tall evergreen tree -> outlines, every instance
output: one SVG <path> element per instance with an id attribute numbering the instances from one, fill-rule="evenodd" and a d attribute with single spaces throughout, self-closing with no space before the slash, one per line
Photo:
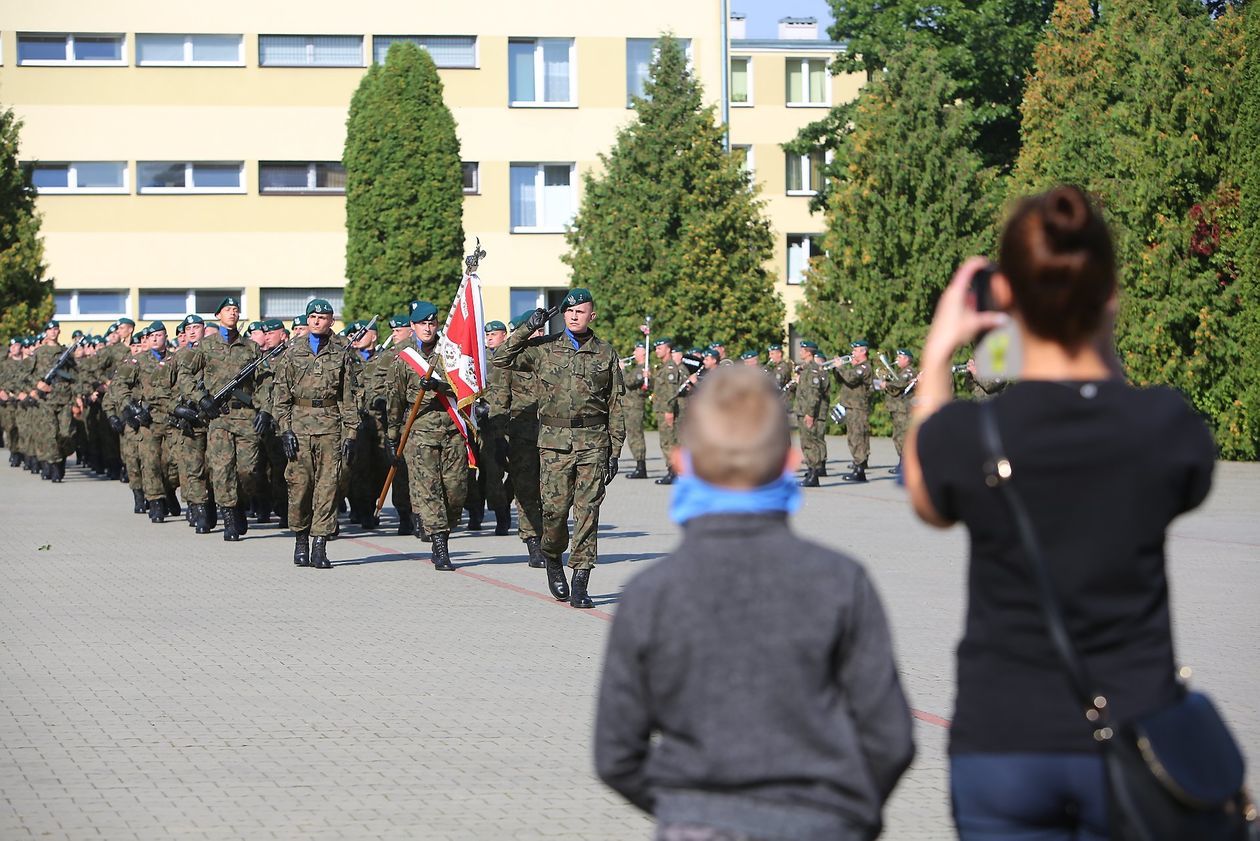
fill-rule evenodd
<path id="1" fill-rule="evenodd" d="M 409 301 L 419 298 L 434 302 L 441 312 L 454 295 L 461 278 L 463 196 L 460 151 L 453 117 L 443 100 L 443 88 L 429 53 L 408 42 L 391 44 L 384 64 L 368 69 L 351 102 L 343 160 L 346 171 L 346 313 L 351 318 L 402 312 Z"/>
<path id="2" fill-rule="evenodd" d="M 670 36 L 662 37 L 645 86 L 645 96 L 634 101 L 636 120 L 618 134 L 613 150 L 601 156 L 602 174 L 585 174 L 583 202 L 567 236 L 570 249 L 564 260 L 572 267 L 573 283 L 590 288 L 598 303 L 601 332 L 624 346 L 640 336 L 638 329 L 645 315 L 653 315 L 656 329 L 688 343 L 722 339 L 731 347 L 758 346 L 781 338 L 785 309 L 766 266 L 773 252 L 773 239 L 764 209 L 739 161 L 724 150 L 722 128 L 715 123 L 713 106 L 703 106 L 701 86 L 689 70 L 681 44 Z"/>
<path id="3" fill-rule="evenodd" d="M 44 277 L 43 244 L 39 234 L 41 221 L 35 207 L 36 193 L 29 180 L 29 175 L 18 163 L 21 123 L 9 108 L 0 112 L 0 335 L 7 344 L 8 337 L 36 331 L 40 324 L 52 316 L 54 309 L 52 282 Z"/>
<path id="4" fill-rule="evenodd" d="M 866 337 L 874 347 L 919 346 L 941 291 L 961 259 L 984 248 L 994 212 L 994 177 L 974 150 L 977 116 L 971 105 L 957 100 L 955 83 L 943 72 L 937 51 L 913 39 L 889 58 L 887 70 L 877 74 L 857 102 L 851 126 L 839 146 L 836 170 L 840 173 L 829 196 L 823 256 L 808 274 L 799 325 L 805 333 L 825 345 L 845 347 L 851 338 Z"/>

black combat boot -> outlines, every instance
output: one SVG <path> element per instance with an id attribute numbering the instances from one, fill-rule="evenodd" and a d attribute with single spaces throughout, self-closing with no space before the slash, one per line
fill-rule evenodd
<path id="1" fill-rule="evenodd" d="M 146 501 L 142 490 L 132 489 L 134 505 L 133 506 L 133 513 L 138 514 L 144 513 L 146 509 Z"/>
<path id="2" fill-rule="evenodd" d="M 206 503 L 194 504 L 190 503 L 189 508 L 193 510 L 194 528 L 196 534 L 209 534 L 215 525 L 211 519 L 210 508 Z"/>
<path id="3" fill-rule="evenodd" d="M 569 601 L 571 608 L 588 609 L 595 607 L 588 594 L 588 586 L 591 569 L 579 569 L 574 571 L 572 582 L 572 589 Z"/>
<path id="4" fill-rule="evenodd" d="M 858 464 L 852 472 L 844 474 L 842 477 L 845 481 L 854 482 L 866 482 L 867 480 L 865 473 L 868 461 L 864 460 Z"/>
<path id="5" fill-rule="evenodd" d="M 455 569 L 450 559 L 448 543 L 449 532 L 433 532 L 432 537 L 432 553 L 431 558 L 435 571 L 451 571 Z"/>
<path id="6" fill-rule="evenodd" d="M 244 505 L 238 505 L 235 509 L 234 521 L 238 534 L 243 536 L 247 533 L 249 528 Z"/>
<path id="7" fill-rule="evenodd" d="M 172 516 L 181 516 L 183 512 L 174 489 L 171 489 L 166 492 L 165 499 L 167 511 Z"/>
<path id="8" fill-rule="evenodd" d="M 625 477 L 628 479 L 644 479 L 648 478 L 645 460 L 641 459 L 636 461 L 636 469 Z"/>
<path id="9" fill-rule="evenodd" d="M 900 457 L 897 464 L 890 468 L 889 472 L 893 475 L 898 475 L 902 472 L 902 467 Z"/>
<path id="10" fill-rule="evenodd" d="M 417 514 L 413 514 L 413 531 L 416 538 L 426 543 L 431 542 L 431 536 L 425 532 L 421 515 Z"/>
<path id="11" fill-rule="evenodd" d="M 397 529 L 397 535 L 402 536 L 412 535 L 414 532 L 413 512 L 409 510 L 398 510 L 398 517 L 399 521 Z"/>
<path id="12" fill-rule="evenodd" d="M 505 536 L 509 534 L 511 523 L 511 510 L 510 506 L 505 506 L 504 508 L 495 510 L 495 514 L 496 524 L 494 532 L 496 536 Z"/>
<path id="13" fill-rule="evenodd" d="M 482 528 L 484 509 L 480 507 L 468 509 L 468 521 L 467 528 L 471 531 L 480 531 Z"/>
<path id="14" fill-rule="evenodd" d="M 379 526 L 379 519 L 371 509 L 362 513 L 359 521 L 361 526 L 366 530 L 376 530 Z"/>
<path id="15" fill-rule="evenodd" d="M 524 540 L 528 554 L 528 566 L 532 568 L 547 568 L 547 560 L 541 550 L 539 537 L 528 537 Z"/>
<path id="16" fill-rule="evenodd" d="M 220 506 L 220 514 L 223 524 L 223 537 L 224 541 L 238 541 L 241 536 L 239 528 L 237 509 L 227 506 Z"/>
<path id="17" fill-rule="evenodd" d="M 673 471 L 671 469 L 667 471 L 666 475 L 654 481 L 656 485 L 672 485 L 675 478 Z"/>
<path id="18" fill-rule="evenodd" d="M 828 476 L 827 467 L 825 461 L 818 469 L 816 472 L 816 476 L 820 478 L 824 478 Z"/>
<path id="19" fill-rule="evenodd" d="M 331 569 L 332 567 L 326 553 L 327 536 L 317 536 L 313 538 L 311 554 L 310 567 L 318 569 Z"/>
<path id="20" fill-rule="evenodd" d="M 27 457 L 27 470 L 33 474 L 39 473 L 40 469 L 39 465 L 39 461 L 36 456 L 32 455 Z"/>
<path id="21" fill-rule="evenodd" d="M 560 558 L 554 558 L 544 555 L 548 586 L 553 598 L 559 601 L 568 601 L 570 597 L 570 590 Z"/>
<path id="22" fill-rule="evenodd" d="M 65 474 L 65 458 L 51 464 L 51 480 L 55 483 L 60 483 L 64 480 Z"/>
<path id="23" fill-rule="evenodd" d="M 18 453 L 14 452 L 10 452 L 9 459 L 9 465 L 11 468 L 16 467 L 21 463 L 22 456 Z"/>
<path id="24" fill-rule="evenodd" d="M 39 471 L 42 480 L 52 480 L 52 466 L 50 462 L 41 461 L 39 464 Z"/>
<path id="25" fill-rule="evenodd" d="M 149 500 L 149 518 L 152 523 L 163 523 L 167 514 L 165 502 L 165 499 Z"/>
<path id="26" fill-rule="evenodd" d="M 257 497 L 254 502 L 255 516 L 256 523 L 261 524 L 269 523 L 271 519 L 272 509 L 270 497 Z"/>
<path id="27" fill-rule="evenodd" d="M 296 533 L 293 561 L 294 565 L 300 567 L 308 567 L 311 563 L 309 539 L 309 531 L 302 531 Z"/>
<path id="28" fill-rule="evenodd" d="M 811 468 L 807 468 L 803 478 L 798 484 L 802 487 L 819 487 L 818 474 Z"/>
<path id="29" fill-rule="evenodd" d="M 204 526 L 206 531 L 203 533 L 211 533 L 218 524 L 218 508 L 211 497 L 209 501 L 201 506 Z"/>

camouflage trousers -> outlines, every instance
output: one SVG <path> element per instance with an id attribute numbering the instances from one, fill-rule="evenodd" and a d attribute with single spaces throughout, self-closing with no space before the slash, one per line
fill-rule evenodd
<path id="1" fill-rule="evenodd" d="M 824 418 L 814 418 L 812 429 L 806 425 L 803 416 L 798 415 L 797 429 L 804 463 L 807 468 L 817 471 L 825 466 L 827 456 L 825 436 L 826 422 Z"/>
<path id="2" fill-rule="evenodd" d="M 17 410 L 15 406 L 7 405 L 0 408 L 0 426 L 3 430 L 5 445 L 10 453 L 18 453 L 22 452 L 17 420 Z"/>
<path id="3" fill-rule="evenodd" d="M 74 451 L 73 442 L 72 417 L 69 406 L 52 403 L 46 398 L 34 409 L 35 417 L 34 454 L 40 461 L 51 462 L 58 461 Z"/>
<path id="4" fill-rule="evenodd" d="M 626 433 L 625 441 L 633 458 L 637 461 L 646 460 L 646 447 L 644 435 L 644 405 L 641 400 L 623 399 L 623 405 Z"/>
<path id="5" fill-rule="evenodd" d="M 264 497 L 271 511 L 278 512 L 286 511 L 288 503 L 288 485 L 286 474 L 288 462 L 278 435 L 270 434 L 260 439 L 260 477 L 255 492 Z"/>
<path id="6" fill-rule="evenodd" d="M 893 440 L 899 459 L 901 458 L 904 441 L 906 435 L 909 427 L 910 414 L 909 407 L 897 408 L 890 406 L 890 413 L 892 421 L 893 431 Z"/>
<path id="7" fill-rule="evenodd" d="M 290 529 L 296 532 L 309 531 L 312 536 L 332 536 L 336 525 L 338 492 L 343 465 L 341 454 L 341 437 L 337 434 L 315 435 L 297 433 L 298 447 L 297 457 L 287 464 L 285 474 L 289 487 L 288 523 Z"/>
<path id="8" fill-rule="evenodd" d="M 146 500 L 156 500 L 164 498 L 168 492 L 179 486 L 179 477 L 174 455 L 174 436 L 179 433 L 155 421 L 150 426 L 141 428 L 138 437 L 138 448 L 141 464 L 143 489 Z"/>
<path id="9" fill-rule="evenodd" d="M 211 422 L 207 438 L 207 457 L 216 504 L 221 506 L 234 507 L 244 504 L 256 494 L 256 473 L 261 455 L 261 444 L 259 436 L 250 429 L 248 433 L 239 429 L 240 424 L 230 424 L 217 420 Z"/>
<path id="10" fill-rule="evenodd" d="M 128 475 L 128 487 L 133 490 L 144 491 L 144 483 L 139 448 L 140 432 L 127 425 L 120 438 L 120 447 L 122 460 Z"/>
<path id="11" fill-rule="evenodd" d="M 870 437 L 869 410 L 861 408 L 849 408 L 846 414 L 847 441 L 853 461 L 857 464 L 861 464 L 867 461 L 870 451 Z"/>
<path id="12" fill-rule="evenodd" d="M 509 426 L 509 438 L 510 480 L 516 503 L 518 523 L 518 535 L 522 541 L 531 538 L 541 538 L 543 534 L 543 518 L 540 488 L 540 452 L 537 445 L 536 430 L 514 432 Z"/>
<path id="13" fill-rule="evenodd" d="M 357 513 L 371 513 L 375 508 L 375 502 L 384 483 L 388 468 L 379 419 L 370 416 L 363 418 L 358 428 L 355 457 L 348 469 L 349 480 L 346 486 L 348 499 L 351 511 Z"/>
<path id="14" fill-rule="evenodd" d="M 511 499 L 509 487 L 506 483 L 506 469 L 499 459 L 499 448 L 507 442 L 504 436 L 485 436 L 480 447 L 478 460 L 480 477 L 486 503 L 490 509 L 497 511 L 509 508 Z"/>
<path id="15" fill-rule="evenodd" d="M 569 547 L 570 535 L 568 524 L 569 510 L 573 509 L 574 529 L 569 565 L 573 569 L 592 569 L 598 560 L 597 537 L 600 507 L 605 493 L 604 476 L 609 453 L 606 447 L 566 452 L 545 449 L 540 451 L 543 519 L 542 551 L 551 558 L 560 558 Z"/>
<path id="16" fill-rule="evenodd" d="M 425 529 L 430 532 L 446 532 L 458 523 L 468 490 L 468 462 L 466 445 L 458 431 L 451 427 L 436 444 L 421 443 L 414 435 L 407 441 L 406 459 L 410 484 L 410 497 L 414 512 L 420 516 Z"/>
<path id="17" fill-rule="evenodd" d="M 206 504 L 209 500 L 208 476 L 206 459 L 207 433 L 204 429 L 196 429 L 189 434 L 174 430 L 167 433 L 168 438 L 177 469 L 180 494 L 186 503 L 197 504 Z"/>
<path id="18" fill-rule="evenodd" d="M 669 466 L 671 453 L 677 444 L 677 436 L 676 431 L 677 417 L 674 424 L 670 424 L 665 421 L 664 417 L 658 415 L 658 424 L 660 448 L 667 467 Z"/>

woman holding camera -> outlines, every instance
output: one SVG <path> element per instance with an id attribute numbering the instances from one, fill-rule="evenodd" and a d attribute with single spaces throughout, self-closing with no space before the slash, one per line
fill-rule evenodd
<path id="1" fill-rule="evenodd" d="M 989 328 L 1012 325 L 1023 351 L 1019 381 L 989 403 L 1044 556 L 1073 643 L 1107 703 L 1112 720 L 1123 721 L 1172 705 L 1179 696 L 1172 642 L 1164 548 L 1166 528 L 1175 517 L 1199 505 L 1208 493 L 1216 455 L 1209 429 L 1177 392 L 1166 388 L 1137 389 L 1127 385 L 1114 350 L 1113 328 L 1117 287 L 1114 248 L 1104 220 L 1081 190 L 1066 186 L 1025 200 L 1015 209 L 1001 236 L 999 261 L 987 292 L 994 312 L 977 311 L 972 279 L 988 265 L 981 257 L 964 261 L 942 295 L 923 351 L 922 368 L 905 454 L 906 483 L 915 511 L 924 521 L 942 528 L 963 521 L 971 537 L 965 633 L 957 651 L 957 698 L 950 738 L 951 787 L 955 820 L 962 840 L 1092 841 L 1109 837 L 1107 788 L 1101 756 L 1047 629 L 1033 572 L 1003 498 L 986 485 L 979 403 L 952 401 L 951 360 L 955 351 Z"/>

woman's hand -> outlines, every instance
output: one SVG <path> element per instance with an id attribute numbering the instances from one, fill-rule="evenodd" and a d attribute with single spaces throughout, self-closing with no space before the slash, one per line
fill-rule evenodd
<path id="1" fill-rule="evenodd" d="M 975 301 L 970 288 L 971 281 L 976 272 L 989 264 L 985 257 L 974 256 L 966 259 L 958 268 L 940 297 L 925 343 L 923 357 L 925 366 L 930 359 L 933 363 L 950 359 L 957 349 L 973 341 L 979 333 L 1002 325 L 1007 319 L 1006 313 L 994 312 L 978 312 L 975 308 Z"/>

